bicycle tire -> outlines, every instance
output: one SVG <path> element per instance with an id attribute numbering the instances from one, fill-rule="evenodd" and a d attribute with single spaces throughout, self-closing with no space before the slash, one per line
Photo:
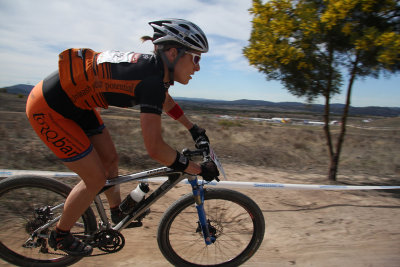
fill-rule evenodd
<path id="1" fill-rule="evenodd" d="M 194 206 L 194 199 L 192 193 L 186 195 L 174 202 L 164 214 L 160 222 L 157 235 L 157 239 L 160 250 L 166 259 L 175 266 L 218 266 L 223 267 L 238 266 L 246 261 L 253 256 L 263 241 L 265 230 L 265 224 L 264 217 L 261 210 L 254 201 L 245 195 L 236 191 L 222 188 L 204 188 L 204 206 L 207 218 L 208 218 L 217 238 L 215 242 L 211 245 L 207 246 L 201 233 L 198 228 L 198 217 L 196 208 Z"/>
<path id="2" fill-rule="evenodd" d="M 0 182 L 0 257 L 6 261 L 19 266 L 66 266 L 78 262 L 82 257 L 73 257 L 59 251 L 56 252 L 47 245 L 47 238 L 41 238 L 39 247 L 32 247 L 28 248 L 23 246 L 30 236 L 30 232 L 32 232 L 39 227 L 44 224 L 43 220 L 39 219 L 35 208 L 53 207 L 56 204 L 63 203 L 71 190 L 71 187 L 59 181 L 49 178 L 37 176 L 18 176 L 6 178 Z M 90 206 L 71 230 L 72 234 L 77 231 L 87 234 L 95 232 L 97 228 L 95 216 Z M 62 213 L 62 207 L 52 211 L 55 218 Z M 43 234 L 48 234 L 51 229 L 43 231 Z"/>

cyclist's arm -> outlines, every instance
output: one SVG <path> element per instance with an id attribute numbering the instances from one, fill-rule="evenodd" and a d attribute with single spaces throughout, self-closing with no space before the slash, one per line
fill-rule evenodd
<path id="1" fill-rule="evenodd" d="M 164 112 L 166 112 L 169 116 L 178 121 L 185 127 L 189 130 L 193 127 L 193 123 L 187 118 L 179 106 L 167 92 L 163 107 Z"/>
<path id="2" fill-rule="evenodd" d="M 147 150 L 149 156 L 160 163 L 165 166 L 169 166 L 173 164 L 176 158 L 177 154 L 176 150 L 175 150 L 166 143 L 164 141 L 162 137 L 161 130 L 161 116 L 157 114 L 151 113 L 141 113 L 140 118 L 144 143 Z M 201 170 L 200 166 L 194 162 L 190 161 L 188 166 L 185 171 L 186 172 L 192 174 L 200 174 Z"/>

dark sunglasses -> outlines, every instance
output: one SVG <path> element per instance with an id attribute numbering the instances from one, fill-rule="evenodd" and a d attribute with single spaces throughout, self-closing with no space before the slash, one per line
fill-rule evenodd
<path id="1" fill-rule="evenodd" d="M 195 65 L 198 65 L 200 61 L 201 57 L 201 55 L 199 54 L 194 53 L 186 51 L 185 50 L 185 54 L 189 54 L 192 55 L 192 60 Z"/>

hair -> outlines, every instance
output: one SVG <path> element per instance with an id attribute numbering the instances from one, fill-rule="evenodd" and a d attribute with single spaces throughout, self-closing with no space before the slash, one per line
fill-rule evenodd
<path id="1" fill-rule="evenodd" d="M 178 48 L 176 49 L 185 48 L 180 43 L 172 41 L 171 41 L 156 45 L 155 46 L 155 53 L 158 49 L 156 48 L 161 48 L 161 50 L 166 51 L 170 49 L 171 48 Z M 142 42 L 151 41 L 153 42 L 154 39 L 152 37 L 148 36 L 143 36 L 140 38 Z"/>
<path id="2" fill-rule="evenodd" d="M 140 38 L 142 42 L 151 41 L 153 41 L 153 38 L 149 36 L 143 36 Z"/>
<path id="3" fill-rule="evenodd" d="M 143 43 L 147 41 L 149 41 L 153 42 L 153 38 L 149 36 L 142 36 L 140 39 L 142 42 Z M 154 47 L 153 53 L 155 53 L 156 55 L 157 51 L 157 47 L 155 44 Z"/>

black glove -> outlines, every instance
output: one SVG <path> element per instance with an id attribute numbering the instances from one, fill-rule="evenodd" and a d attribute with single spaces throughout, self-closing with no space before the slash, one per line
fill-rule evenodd
<path id="1" fill-rule="evenodd" d="M 211 161 L 206 161 L 201 164 L 201 171 L 200 176 L 202 176 L 204 180 L 209 181 L 209 182 L 215 179 L 217 179 L 218 181 L 219 172 L 217 167 L 215 163 Z"/>
<path id="2" fill-rule="evenodd" d="M 205 142 L 210 143 L 209 140 L 209 139 L 205 133 L 206 133 L 206 130 L 202 128 L 201 128 L 195 124 L 194 124 L 192 128 L 188 131 L 191 133 L 192 137 L 196 144 L 196 148 L 197 146 L 197 144 L 201 142 Z"/>

